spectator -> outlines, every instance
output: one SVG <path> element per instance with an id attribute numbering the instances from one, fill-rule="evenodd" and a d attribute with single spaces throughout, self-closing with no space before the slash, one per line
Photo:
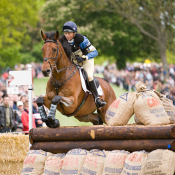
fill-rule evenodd
<path id="1" fill-rule="evenodd" d="M 8 94 L 10 101 L 13 101 L 13 94 Z"/>
<path id="2" fill-rule="evenodd" d="M 3 102 L 1 106 L 0 107 L 0 133 L 3 133 L 12 131 L 16 130 L 15 120 L 13 111 L 12 107 L 9 106 L 10 99 L 9 98 L 7 94 L 6 93 L 3 97 Z"/>
<path id="3" fill-rule="evenodd" d="M 3 100 L 3 95 L 4 95 L 3 91 L 0 91 L 0 104 L 2 104 Z"/>
<path id="4" fill-rule="evenodd" d="M 13 101 L 11 100 L 9 100 L 9 106 L 13 108 Z"/>
<path id="5" fill-rule="evenodd" d="M 17 128 L 16 132 L 19 132 L 23 131 L 23 125 L 21 119 L 22 113 L 24 110 L 23 102 L 22 101 L 18 101 L 17 104 L 18 110 L 16 112 L 17 116 L 16 114 L 16 120 Z"/>
<path id="6" fill-rule="evenodd" d="M 23 104 L 25 104 L 26 100 L 27 102 L 28 100 L 26 95 L 22 95 L 20 99 L 21 102 L 22 100 Z"/>
<path id="7" fill-rule="evenodd" d="M 23 131 L 28 131 L 25 133 L 29 133 L 29 105 L 27 101 L 24 103 L 24 111 L 22 112 L 21 119 L 23 126 Z M 33 129 L 34 128 L 36 128 L 34 117 L 32 116 Z"/>
<path id="8" fill-rule="evenodd" d="M 19 96 L 16 94 L 14 94 L 13 97 L 13 108 L 14 110 L 18 110 L 17 103 L 19 100 Z"/>
<path id="9" fill-rule="evenodd" d="M 37 98 L 34 98 L 33 101 L 33 115 L 35 119 L 36 128 L 37 127 L 42 127 L 43 122 L 42 122 L 40 114 L 38 110 L 38 107 L 36 101 Z"/>

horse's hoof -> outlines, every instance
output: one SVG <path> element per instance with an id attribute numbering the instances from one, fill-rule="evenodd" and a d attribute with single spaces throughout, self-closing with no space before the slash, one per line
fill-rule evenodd
<path id="1" fill-rule="evenodd" d="M 55 96 L 52 100 L 52 104 L 57 105 L 61 100 L 61 96 L 57 96 L 59 95 Z"/>
<path id="2" fill-rule="evenodd" d="M 41 117 L 41 120 L 44 122 L 46 122 L 48 119 Z"/>
<path id="3" fill-rule="evenodd" d="M 48 116 L 48 120 L 50 124 L 51 129 L 52 128 L 56 128 L 60 126 L 59 122 L 60 121 L 54 118 L 56 117 Z"/>
<path id="4" fill-rule="evenodd" d="M 100 116 L 99 121 L 99 125 L 103 125 L 103 122 Z"/>
<path id="5" fill-rule="evenodd" d="M 57 128 L 61 126 L 60 125 L 59 120 L 55 119 L 54 124 L 52 126 L 53 128 Z"/>
<path id="6" fill-rule="evenodd" d="M 97 121 L 96 119 L 95 123 L 94 121 L 93 124 L 94 125 L 103 125 L 103 122 L 100 116 Z"/>
<path id="7" fill-rule="evenodd" d="M 42 106 L 44 104 L 44 100 L 43 97 L 38 97 L 36 101 L 36 102 L 38 106 Z"/>
<path id="8" fill-rule="evenodd" d="M 46 123 L 47 127 L 51 128 L 51 124 L 50 124 L 49 120 L 44 120 L 46 121 L 41 120 Z"/>

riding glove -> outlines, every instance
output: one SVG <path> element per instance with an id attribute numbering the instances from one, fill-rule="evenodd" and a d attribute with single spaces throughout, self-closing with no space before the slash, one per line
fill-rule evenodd
<path id="1" fill-rule="evenodd" d="M 78 57 L 76 58 L 78 63 L 81 63 L 87 59 L 87 56 L 85 55 L 81 56 L 83 57 Z"/>

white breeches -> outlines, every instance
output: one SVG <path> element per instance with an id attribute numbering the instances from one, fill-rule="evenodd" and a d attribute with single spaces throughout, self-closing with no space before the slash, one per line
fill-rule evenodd
<path id="1" fill-rule="evenodd" d="M 83 66 L 84 70 L 88 73 L 87 74 L 89 81 L 92 81 L 93 80 L 94 68 L 94 59 L 89 59 L 91 60 L 87 60 L 83 61 Z"/>

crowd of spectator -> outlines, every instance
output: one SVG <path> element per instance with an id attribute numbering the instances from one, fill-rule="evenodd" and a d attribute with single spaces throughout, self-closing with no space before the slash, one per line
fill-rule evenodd
<path id="1" fill-rule="evenodd" d="M 107 80 L 111 83 L 115 84 L 120 87 L 128 91 L 135 91 L 135 85 L 138 81 L 142 81 L 146 84 L 148 89 L 154 89 L 166 95 L 166 97 L 172 100 L 175 106 L 175 65 L 169 65 L 169 77 L 164 70 L 162 64 L 154 63 L 149 64 L 135 63 L 131 64 L 127 63 L 126 68 L 122 70 L 118 70 L 115 63 L 110 64 L 106 61 L 102 66 L 96 65 L 94 71 L 97 73 L 102 73 Z M 9 74 L 10 69 L 3 72 L 0 79 L 0 133 L 7 132 L 12 131 L 10 132 L 15 132 L 28 133 L 29 128 L 28 99 L 28 86 L 18 86 L 18 93 L 8 93 L 8 80 L 12 78 Z M 36 101 L 37 97 L 33 94 L 33 127 L 41 127 L 45 125 L 42 121 L 39 113 L 37 107 Z M 41 72 L 41 64 L 37 63 L 32 63 L 33 77 L 36 78 L 42 78 L 43 76 Z M 28 70 L 28 64 L 24 65 L 15 65 L 15 70 Z"/>
<path id="2" fill-rule="evenodd" d="M 103 70 L 104 77 L 111 83 L 115 84 L 120 87 L 123 88 L 128 91 L 135 91 L 135 85 L 138 81 L 142 81 L 146 84 L 148 89 L 154 89 L 158 91 L 163 94 L 165 94 L 167 98 L 171 99 L 175 106 L 175 65 L 169 65 L 169 70 L 168 74 L 163 69 L 163 67 L 161 63 L 153 63 L 149 64 L 135 63 L 131 64 L 127 63 L 126 69 L 122 70 L 118 70 L 116 66 L 116 64 L 111 64 L 104 67 L 104 69 L 97 67 L 96 71 L 101 70 Z"/>
<path id="3" fill-rule="evenodd" d="M 9 132 L 15 132 L 28 133 L 29 129 L 29 108 L 28 95 L 22 95 L 22 96 L 19 94 L 7 94 L 3 92 L 5 91 L 0 91 L 2 96 L 0 97 L 1 101 L 0 106 L 0 133 Z M 36 102 L 37 97 L 35 96 L 32 101 L 33 101 L 32 106 L 33 104 L 33 128 L 38 127 L 42 127 L 43 125 L 43 123 L 40 116 Z"/>
<path id="4" fill-rule="evenodd" d="M 23 133 L 28 134 L 29 130 L 29 112 L 28 91 L 28 86 L 18 86 L 18 91 L 14 92 L 14 90 L 12 93 L 8 91 L 8 84 L 11 80 L 12 78 L 10 74 L 9 73 L 10 70 L 5 70 L 1 76 L 0 81 L 0 133 L 8 132 L 12 132 Z M 33 122 L 33 128 L 37 127 L 41 127 L 45 125 L 42 121 L 40 116 L 36 102 L 37 96 L 35 96 L 33 91 L 33 100 L 32 98 L 33 112 L 32 118 Z M 41 69 L 41 65 L 36 63 L 36 64 L 32 63 L 33 73 L 33 77 L 41 78 L 42 76 Z M 28 64 L 26 65 L 20 64 L 22 65 L 17 65 L 15 66 L 15 70 L 27 70 L 28 68 Z"/>

